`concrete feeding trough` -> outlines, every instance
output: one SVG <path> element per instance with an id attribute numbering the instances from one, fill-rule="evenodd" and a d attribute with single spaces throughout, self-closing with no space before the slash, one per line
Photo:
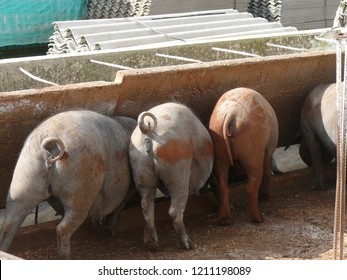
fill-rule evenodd
<path id="1" fill-rule="evenodd" d="M 74 54 L 52 55 L 33 57 L 0 60 L 0 92 L 9 92 L 27 89 L 36 89 L 46 87 L 50 83 L 41 82 L 44 80 L 54 84 L 63 85 L 96 81 L 113 82 L 119 70 L 128 69 L 140 69 L 183 64 L 208 62 L 251 57 L 266 57 L 284 54 L 295 54 L 303 52 L 331 50 L 331 46 L 327 43 L 314 39 L 325 30 L 324 30 L 296 31 L 267 35 L 239 36 L 227 39 L 218 39 L 193 42 L 167 42 L 163 45 L 152 45 L 145 48 L 136 47 L 122 48 L 114 50 L 96 51 Z M 23 72 L 23 70 L 43 80 L 40 81 L 34 79 Z"/>

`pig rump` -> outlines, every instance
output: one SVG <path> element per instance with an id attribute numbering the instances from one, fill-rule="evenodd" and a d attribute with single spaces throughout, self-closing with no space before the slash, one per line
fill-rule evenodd
<path id="1" fill-rule="evenodd" d="M 58 249 L 59 256 L 63 258 L 71 258 L 70 238 L 88 216 L 95 220 L 101 220 L 106 216 L 112 213 L 119 213 L 128 197 L 130 182 L 130 165 L 128 155 L 130 136 L 136 124 L 134 119 L 123 117 L 109 118 L 91 111 L 71 111 L 58 114 L 48 119 L 34 129 L 25 142 L 16 165 L 7 198 L 5 219 L 0 234 L 0 249 L 6 251 L 9 247 L 19 226 L 34 207 L 44 200 L 54 198 L 59 202 L 61 210 L 64 214 L 62 221 L 57 225 Z M 111 219 L 112 224 L 111 228 L 113 232 L 115 221 Z"/>
<path id="2" fill-rule="evenodd" d="M 156 250 L 159 245 L 154 216 L 156 192 L 158 188 L 171 197 L 169 212 L 180 246 L 187 249 L 193 249 L 196 245 L 188 235 L 183 220 L 183 216 L 189 194 L 199 192 L 206 182 L 212 170 L 214 154 L 211 138 L 207 130 L 199 120 L 186 106 L 172 102 L 159 105 L 139 115 L 138 124 L 131 137 L 129 150 L 130 160 L 136 186 L 141 196 L 141 204 L 145 221 L 144 242 L 149 250 Z"/>

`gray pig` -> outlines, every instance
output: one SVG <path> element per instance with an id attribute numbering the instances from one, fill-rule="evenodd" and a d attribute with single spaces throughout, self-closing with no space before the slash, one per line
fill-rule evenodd
<path id="1" fill-rule="evenodd" d="M 78 229 L 88 216 L 94 219 L 101 219 L 112 212 L 119 213 L 128 197 L 131 183 L 131 171 L 128 154 L 130 136 L 136 125 L 136 120 L 125 117 L 116 117 L 112 118 L 90 111 L 70 111 L 61 113 L 49 118 L 33 130 L 26 140 L 16 165 L 7 198 L 5 218 L 0 233 L 0 250 L 7 251 L 15 235 L 17 230 L 31 210 L 41 202 L 51 197 L 59 200 L 64 212 L 63 218 L 56 228 L 59 257 L 67 259 L 71 257 L 71 251 L 70 242 L 72 234 Z"/>
<path id="2" fill-rule="evenodd" d="M 325 84 L 323 85 L 319 85 L 312 90 L 307 97 L 303 105 L 301 112 L 301 128 L 303 136 L 299 151 L 301 157 L 306 164 L 314 167 L 316 177 L 315 188 L 324 187 L 324 182 L 323 178 L 322 165 L 331 161 L 336 155 L 337 118 L 336 101 L 336 84 Z"/>
<path id="3" fill-rule="evenodd" d="M 165 103 L 140 114 L 138 118 L 138 125 L 132 134 L 129 151 L 135 184 L 142 198 L 141 204 L 145 220 L 144 241 L 149 250 L 154 250 L 158 248 L 158 240 L 154 217 L 154 205 L 157 187 L 172 198 L 169 211 L 180 245 L 188 249 L 193 249 L 196 245 L 188 236 L 183 220 L 183 216 L 189 194 L 198 192 L 205 184 L 212 170 L 214 158 L 212 140 L 207 130 L 199 120 L 186 106 L 174 103 Z"/>

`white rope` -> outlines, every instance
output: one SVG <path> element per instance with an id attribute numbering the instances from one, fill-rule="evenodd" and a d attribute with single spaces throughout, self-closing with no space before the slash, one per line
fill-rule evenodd
<path id="1" fill-rule="evenodd" d="M 333 243 L 333 249 L 334 259 L 338 259 L 342 260 L 344 257 L 344 241 L 345 219 L 346 189 L 346 168 L 347 146 L 346 140 L 347 140 L 346 130 L 347 119 L 346 121 L 347 113 L 347 56 L 344 57 L 343 70 L 342 67 L 342 48 L 344 47 L 345 55 L 347 50 L 347 31 L 346 27 L 347 21 L 347 0 L 341 1 L 336 13 L 332 30 L 336 30 L 335 36 L 336 42 L 336 96 L 337 118 L 337 158 L 336 156 L 337 168 L 336 193 L 335 202 L 334 230 Z M 342 80 L 342 72 L 344 72 L 344 76 Z"/>
<path id="2" fill-rule="evenodd" d="M 238 54 L 240 55 L 252 57 L 261 57 L 261 56 L 256 54 L 240 51 L 227 49 L 223 48 L 213 47 L 210 49 L 217 51 L 228 53 Z"/>
<path id="3" fill-rule="evenodd" d="M 346 20 L 347 18 L 347 0 L 341 0 L 335 15 L 333 27 L 345 27 L 347 22 Z"/>
<path id="4" fill-rule="evenodd" d="M 296 51 L 309 51 L 309 49 L 303 48 L 299 48 L 288 46 L 281 45 L 270 43 L 266 43 L 267 46 L 278 48 L 286 49 Z"/>
<path id="5" fill-rule="evenodd" d="M 116 64 L 100 61 L 94 60 L 92 59 L 88 60 L 92 63 L 98 64 L 101 65 L 108 66 L 113 68 L 117 68 L 125 70 L 130 70 L 135 69 L 130 67 L 129 67 Z"/>
<path id="6" fill-rule="evenodd" d="M 184 61 L 191 62 L 201 63 L 203 61 L 194 59 L 178 56 L 168 55 L 164 54 L 156 53 L 156 56 L 161 57 L 173 59 L 178 60 Z"/>
<path id="7" fill-rule="evenodd" d="M 338 259 L 342 260 L 344 255 L 344 221 L 345 217 L 346 173 L 346 157 L 347 153 L 346 148 L 347 148 L 346 141 L 347 137 L 346 132 L 346 116 L 347 109 L 346 107 L 347 103 L 346 98 L 347 92 L 346 88 L 347 84 L 343 82 L 347 80 L 347 71 L 344 71 L 344 78 L 342 81 L 342 48 L 344 47 L 345 53 L 347 49 L 346 38 L 345 34 L 341 37 L 337 37 L 336 52 L 336 96 L 337 118 L 337 158 L 336 156 L 337 168 L 336 193 L 335 202 L 334 230 L 333 243 L 333 249 L 334 259 Z M 345 57 L 344 64 L 344 70 L 347 70 L 347 60 Z"/>
<path id="8" fill-rule="evenodd" d="M 51 82 L 47 80 L 40 78 L 36 76 L 35 76 L 24 69 L 20 67 L 19 66 L 19 70 L 26 75 L 34 80 L 47 84 L 51 85 L 58 86 L 59 84 Z"/>

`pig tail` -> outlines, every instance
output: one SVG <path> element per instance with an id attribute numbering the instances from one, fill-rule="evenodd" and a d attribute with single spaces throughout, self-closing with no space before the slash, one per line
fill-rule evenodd
<path id="1" fill-rule="evenodd" d="M 223 124 L 223 136 L 225 143 L 228 156 L 230 161 L 230 165 L 233 165 L 233 159 L 230 147 L 228 133 L 229 128 L 230 124 L 234 123 L 235 122 L 231 113 L 227 113 L 224 117 Z"/>
<path id="2" fill-rule="evenodd" d="M 146 134 L 150 131 L 155 129 L 157 125 L 157 119 L 152 113 L 148 112 L 143 112 L 139 115 L 138 120 L 138 125 L 142 133 Z M 151 127 L 152 122 L 149 121 L 147 122 L 146 123 L 144 119 L 146 116 L 151 118 L 153 121 L 153 126 Z"/>
<path id="3" fill-rule="evenodd" d="M 53 163 L 60 159 L 64 155 L 65 151 L 65 147 L 63 143 L 59 138 L 53 137 L 48 137 L 44 139 L 41 144 L 41 151 L 47 155 L 46 162 L 49 166 Z M 59 149 L 59 153 L 57 156 L 53 158 L 51 153 L 48 151 L 47 146 L 52 144 L 56 144 L 57 145 Z"/>

